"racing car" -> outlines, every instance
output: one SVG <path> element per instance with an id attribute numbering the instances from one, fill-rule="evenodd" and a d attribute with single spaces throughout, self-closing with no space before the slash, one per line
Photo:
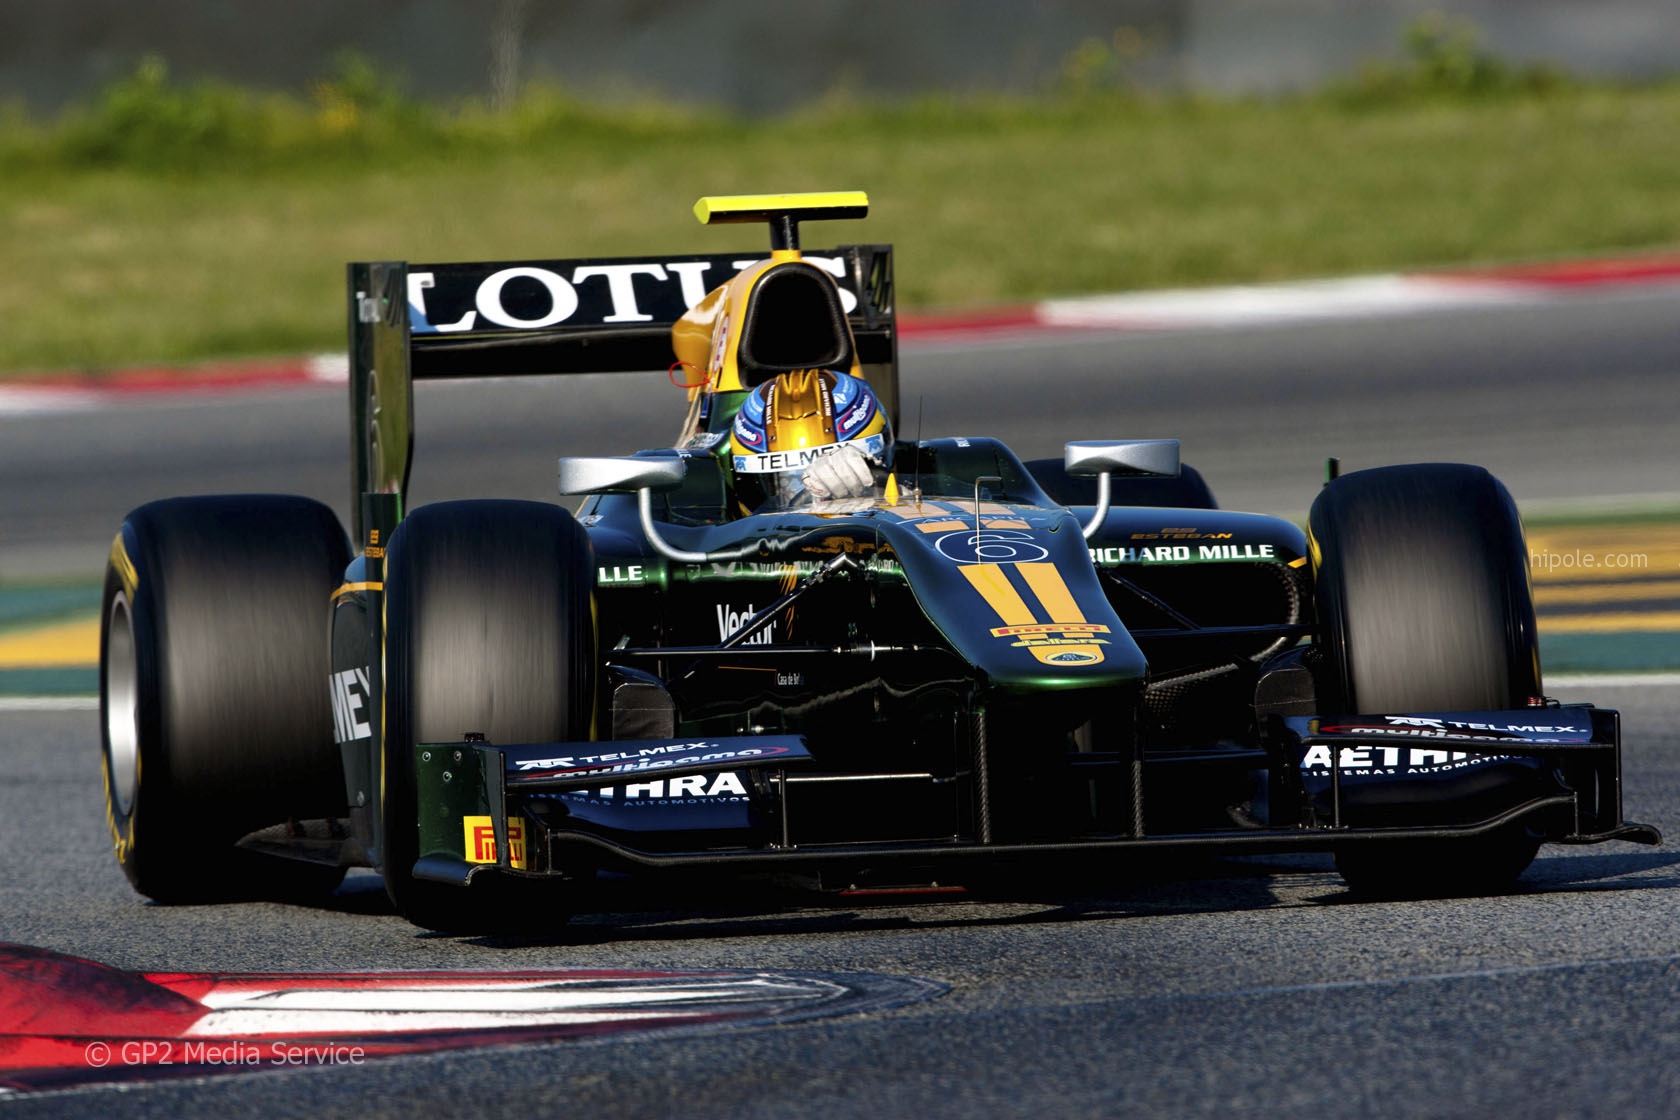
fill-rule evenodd
<path id="1" fill-rule="evenodd" d="M 163 902 L 331 891 L 350 866 L 377 868 L 399 913 L 441 931 L 558 923 L 598 900 L 603 882 L 688 883 L 759 878 L 833 892 L 950 887 L 1001 873 L 1089 876 L 1147 867 L 1169 854 L 1328 852 L 1354 891 L 1382 895 L 1497 890 L 1523 873 L 1542 842 L 1661 841 L 1655 829 L 1622 819 L 1618 713 L 1545 697 L 1522 527 L 1508 491 L 1479 466 L 1396 465 L 1333 475 L 1312 502 L 1308 524 L 1223 509 L 1172 439 L 1072 439 L 1059 459 L 1024 461 L 992 437 L 901 438 L 891 246 L 801 250 L 800 223 L 864 217 L 862 192 L 702 198 L 700 221 L 767 225 L 769 253 L 443 264 L 359 263 L 349 265 L 351 528 L 312 499 L 265 494 L 164 499 L 131 511 L 113 542 L 103 598 L 101 701 L 107 816 L 118 862 L 138 892 Z M 415 379 L 668 369 L 686 404 L 670 447 L 558 461 L 558 490 L 581 505 L 487 499 L 408 506 Z"/>

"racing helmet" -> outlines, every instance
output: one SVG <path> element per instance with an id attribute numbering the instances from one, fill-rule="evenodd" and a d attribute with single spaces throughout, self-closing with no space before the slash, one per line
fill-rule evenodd
<path id="1" fill-rule="evenodd" d="M 835 370 L 810 369 L 781 374 L 757 387 L 747 397 L 737 413 L 730 432 L 729 449 L 738 499 L 745 509 L 790 507 L 805 497 L 803 475 L 814 461 L 852 444 L 861 450 L 875 467 L 890 468 L 893 442 L 890 424 L 875 394 L 863 379 Z"/>

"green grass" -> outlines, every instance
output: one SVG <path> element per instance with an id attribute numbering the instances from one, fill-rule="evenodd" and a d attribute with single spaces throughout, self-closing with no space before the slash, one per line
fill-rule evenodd
<path id="1" fill-rule="evenodd" d="M 1608 502 L 1603 510 L 1589 510 L 1573 504 L 1550 508 L 1543 507 L 1537 512 L 1525 510 L 1522 515 L 1523 524 L 1528 529 L 1545 528 L 1550 529 L 1583 526 L 1599 527 L 1645 525 L 1672 525 L 1680 522 L 1680 507 L 1666 497 L 1654 498 L 1650 505 L 1621 505 Z"/>
<path id="2" fill-rule="evenodd" d="M 758 249 L 761 231 L 703 229 L 688 211 L 699 194 L 864 187 L 874 200 L 869 220 L 809 227 L 807 245 L 876 240 L 895 243 L 900 307 L 924 309 L 1103 291 L 1250 281 L 1680 247 L 1680 88 L 1595 88 L 1566 84 L 1477 96 L 1370 95 L 1358 86 L 1282 101 L 1155 101 L 1101 92 L 1016 101 L 929 101 L 895 108 L 837 103 L 766 121 L 659 109 L 591 110 L 539 91 L 502 116 L 472 107 L 446 112 L 401 103 L 369 77 L 318 87 L 312 102 L 204 86 L 179 91 L 153 74 L 58 122 L 34 121 L 13 109 L 0 120 L 0 371 L 82 369 L 343 347 L 343 262 L 354 259 L 503 259 Z"/>

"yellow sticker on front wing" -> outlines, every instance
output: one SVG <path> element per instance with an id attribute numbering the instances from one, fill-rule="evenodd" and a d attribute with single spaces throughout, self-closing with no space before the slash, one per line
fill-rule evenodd
<path id="1" fill-rule="evenodd" d="M 493 820 L 491 816 L 463 816 L 463 831 L 464 857 L 467 862 L 477 864 L 493 864 L 498 862 Z M 516 869 L 526 869 L 528 865 L 523 822 L 518 819 L 508 819 L 507 826 L 509 849 L 509 865 Z"/>

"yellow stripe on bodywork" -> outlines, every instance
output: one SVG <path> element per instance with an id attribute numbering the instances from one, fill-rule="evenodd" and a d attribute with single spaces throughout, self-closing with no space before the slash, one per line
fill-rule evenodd
<path id="1" fill-rule="evenodd" d="M 925 534 L 940 532 L 960 531 L 966 528 L 972 528 L 972 523 L 956 520 L 942 520 L 938 521 L 927 521 L 915 523 L 915 527 L 921 532 Z"/>
<path id="2" fill-rule="evenodd" d="M 334 601 L 349 594 L 370 592 L 368 591 L 382 592 L 383 586 L 382 582 L 346 582 L 335 589 L 331 597 Z"/>
<path id="3" fill-rule="evenodd" d="M 879 511 L 881 515 L 904 521 L 912 521 L 917 518 L 945 511 L 938 507 L 933 507 L 930 502 L 926 507 L 919 499 L 894 505 L 883 505 Z"/>
<path id="4" fill-rule="evenodd" d="M 1081 623 L 1085 621 L 1085 617 L 1056 567 L 1050 563 L 1022 563 L 1015 566 L 1021 573 L 1048 613 L 1048 621 Z"/>
<path id="5" fill-rule="evenodd" d="M 1019 516 L 1017 512 L 1007 506 L 993 502 L 983 502 L 977 503 L 949 497 L 944 497 L 927 503 L 942 511 L 959 516 L 972 526 L 977 515 L 983 518 L 992 518 L 996 517 L 1015 518 Z"/>
<path id="6" fill-rule="evenodd" d="M 988 564 L 963 564 L 959 569 L 1006 625 L 1028 625 L 1038 621 L 1024 600 L 1011 584 L 1000 566 Z"/>

